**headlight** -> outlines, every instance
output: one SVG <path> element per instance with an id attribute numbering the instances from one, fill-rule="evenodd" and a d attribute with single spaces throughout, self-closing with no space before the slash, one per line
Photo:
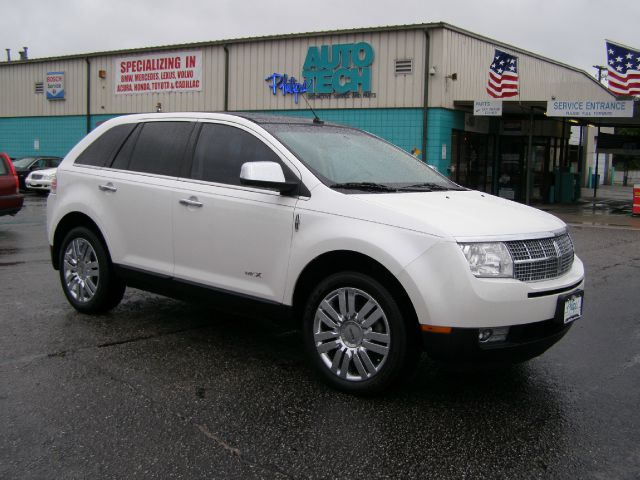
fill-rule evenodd
<path id="1" fill-rule="evenodd" d="M 510 254 L 504 243 L 496 242 L 491 243 L 461 243 L 460 247 L 469 264 L 472 274 L 478 277 L 505 278 L 513 277 L 513 262 Z"/>

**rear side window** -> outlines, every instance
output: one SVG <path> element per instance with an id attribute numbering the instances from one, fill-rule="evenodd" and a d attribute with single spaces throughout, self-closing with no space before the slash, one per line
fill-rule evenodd
<path id="1" fill-rule="evenodd" d="M 137 124 L 125 124 L 113 127 L 107 131 L 98 138 L 83 151 L 74 163 L 84 165 L 97 166 L 99 167 L 110 164 L 113 157 L 122 144 L 134 129 Z"/>
<path id="2" fill-rule="evenodd" d="M 225 125 L 205 124 L 202 128 L 194 154 L 191 174 L 191 178 L 207 181 L 235 185 L 240 185 L 240 173 L 242 164 L 247 162 L 262 161 L 270 161 L 279 163 L 283 168 L 287 181 L 295 178 L 282 162 L 276 153 L 255 136 L 243 130 Z"/>
<path id="3" fill-rule="evenodd" d="M 9 166 L 5 165 L 6 160 L 1 156 L 0 157 L 0 175 L 5 175 L 9 173 L 8 167 Z"/>
<path id="4" fill-rule="evenodd" d="M 192 122 L 149 122 L 144 124 L 133 149 L 127 170 L 171 176 L 177 176 L 179 169 L 193 126 Z"/>

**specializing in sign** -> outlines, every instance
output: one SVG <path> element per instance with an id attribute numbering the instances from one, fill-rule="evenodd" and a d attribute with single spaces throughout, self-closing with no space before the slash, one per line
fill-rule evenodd
<path id="1" fill-rule="evenodd" d="M 547 102 L 547 116 L 556 117 L 595 117 L 626 118 L 633 117 L 634 111 L 634 103 L 632 100 L 628 101 L 604 101 L 572 100 L 568 101 L 562 100 L 553 100 Z"/>
<path id="2" fill-rule="evenodd" d="M 47 72 L 46 79 L 46 100 L 65 100 L 65 72 Z"/>
<path id="3" fill-rule="evenodd" d="M 474 116 L 502 116 L 502 100 L 483 100 L 481 101 L 474 101 Z"/>
<path id="4" fill-rule="evenodd" d="M 344 97 L 376 97 L 371 92 L 371 66 L 375 56 L 372 46 L 364 41 L 359 43 L 315 46 L 309 47 L 303 67 L 303 76 L 308 86 L 311 98 L 325 98 L 334 95 Z"/>
<path id="5" fill-rule="evenodd" d="M 202 90 L 202 51 L 181 51 L 147 55 L 120 57 L 114 59 L 115 94 L 157 93 L 162 92 L 189 92 Z"/>

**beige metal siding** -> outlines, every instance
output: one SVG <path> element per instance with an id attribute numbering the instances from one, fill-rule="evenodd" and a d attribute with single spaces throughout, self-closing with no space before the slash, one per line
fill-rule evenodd
<path id="1" fill-rule="evenodd" d="M 421 107 L 423 95 L 424 53 L 425 37 L 423 31 L 399 31 L 362 34 L 333 35 L 237 44 L 230 47 L 229 96 L 229 109 L 234 110 L 259 110 L 308 109 L 303 98 L 295 105 L 293 95 L 272 94 L 265 79 L 274 73 L 293 75 L 299 82 L 303 82 L 302 73 L 307 51 L 310 46 L 332 45 L 349 43 L 366 42 L 372 46 L 375 56 L 371 68 L 371 88 L 376 98 L 309 99 L 312 108 L 388 108 Z M 396 59 L 413 59 L 413 73 L 408 75 L 395 75 L 394 71 Z"/>
<path id="2" fill-rule="evenodd" d="M 467 101 L 491 99 L 486 90 L 489 66 L 497 45 L 447 29 L 439 29 L 431 34 L 432 40 L 431 44 L 432 48 L 431 64 L 436 66 L 437 74 L 430 79 L 429 106 L 434 107 L 453 108 L 455 101 Z M 585 74 L 539 58 L 498 46 L 497 48 L 517 56 L 519 60 L 520 95 L 504 100 L 509 101 L 542 101 L 551 100 L 553 96 L 559 99 L 578 99 L 611 100 L 613 97 Z M 454 81 L 445 77 L 457 72 L 458 79 Z"/>
<path id="3" fill-rule="evenodd" d="M 81 58 L 72 60 L 41 63 L 26 63 L 3 66 L 0 70 L 0 117 L 29 116 L 76 115 L 86 113 L 86 86 L 86 64 Z M 46 99 L 46 73 L 56 71 L 65 71 L 65 99 L 52 101 Z M 35 94 L 35 82 L 43 82 L 44 92 Z"/>

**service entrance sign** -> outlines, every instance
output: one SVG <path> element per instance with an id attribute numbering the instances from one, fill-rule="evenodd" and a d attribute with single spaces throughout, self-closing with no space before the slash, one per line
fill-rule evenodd
<path id="1" fill-rule="evenodd" d="M 547 116 L 558 117 L 599 117 L 622 118 L 633 117 L 634 111 L 634 101 L 600 101 L 578 100 L 553 100 L 547 102 Z"/>
<path id="2" fill-rule="evenodd" d="M 502 116 L 502 100 L 483 100 L 481 101 L 474 101 L 474 116 Z"/>

